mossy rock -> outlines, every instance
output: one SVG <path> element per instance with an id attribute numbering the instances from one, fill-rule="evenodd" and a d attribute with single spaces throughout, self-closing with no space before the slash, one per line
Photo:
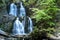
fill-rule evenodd
<path id="1" fill-rule="evenodd" d="M 11 15 L 3 15 L 1 20 L 2 20 L 0 24 L 0 28 L 4 31 L 9 33 L 12 32 L 13 24 L 14 21 L 16 17 L 15 17 Z"/>

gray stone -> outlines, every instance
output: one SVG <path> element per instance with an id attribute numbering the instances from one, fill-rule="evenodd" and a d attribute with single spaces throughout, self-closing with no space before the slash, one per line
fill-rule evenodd
<path id="1" fill-rule="evenodd" d="M 15 17 L 11 15 L 3 15 L 2 20 L 3 22 L 7 22 L 12 21 L 16 18 Z"/>
<path id="2" fill-rule="evenodd" d="M 3 31 L 7 32 L 11 32 L 13 23 L 16 17 L 11 15 L 3 15 L 1 19 L 0 20 L 0 27 Z"/>

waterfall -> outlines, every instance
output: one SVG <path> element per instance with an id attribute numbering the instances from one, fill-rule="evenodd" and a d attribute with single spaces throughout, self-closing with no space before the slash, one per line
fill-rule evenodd
<path id="1" fill-rule="evenodd" d="M 26 21 L 26 16 L 27 18 L 26 14 L 25 9 L 21 1 L 20 6 L 20 13 L 18 18 L 17 14 L 18 15 L 17 7 L 18 6 L 13 3 L 10 5 L 10 13 L 8 14 L 10 14 L 17 17 L 15 21 L 14 22 L 12 32 L 13 30 L 13 35 L 25 35 L 26 34 L 25 32 L 26 28 L 25 30 L 26 25 L 25 27 L 26 23 L 27 22 L 28 23 L 28 27 L 27 30 L 29 30 L 28 34 L 32 32 L 33 28 L 33 24 L 31 19 L 32 18 L 28 17 L 28 22 Z M 22 19 L 22 21 L 18 20 L 21 19 Z M 19 19 L 19 17 L 20 17 L 20 18 Z M 26 31 L 26 32 L 27 32 L 28 31 Z"/>
<path id="2" fill-rule="evenodd" d="M 19 21 L 19 18 L 17 18 L 14 23 L 13 28 L 13 34 L 16 35 L 23 35 L 24 33 L 24 28 L 23 24 Z"/>
<path id="3" fill-rule="evenodd" d="M 20 6 L 20 17 L 25 17 L 26 15 L 25 9 L 22 4 L 22 1 L 20 4 L 21 8 Z"/>
<path id="4" fill-rule="evenodd" d="M 17 6 L 13 3 L 11 3 L 10 6 L 10 10 L 9 14 L 15 16 L 17 16 Z"/>
<path id="5" fill-rule="evenodd" d="M 31 33 L 33 30 L 33 25 L 32 21 L 30 17 L 28 17 L 29 21 L 28 19 L 28 30 L 31 30 L 29 32 Z"/>
<path id="6" fill-rule="evenodd" d="M 20 16 L 23 20 L 22 19 L 22 23 L 25 27 L 26 15 L 25 8 L 23 6 L 22 1 L 20 4 L 21 8 L 20 6 Z"/>

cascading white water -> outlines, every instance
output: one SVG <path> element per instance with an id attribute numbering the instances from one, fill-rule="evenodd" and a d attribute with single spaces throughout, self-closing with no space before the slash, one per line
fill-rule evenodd
<path id="1" fill-rule="evenodd" d="M 28 21 L 29 25 L 28 23 L 28 30 L 31 30 L 29 32 L 30 34 L 33 30 L 33 25 L 32 21 L 30 17 L 28 17 L 29 20 Z"/>
<path id="2" fill-rule="evenodd" d="M 22 4 L 22 1 L 20 4 L 21 8 L 20 6 L 20 15 L 21 17 L 25 17 L 26 15 L 25 9 Z"/>
<path id="3" fill-rule="evenodd" d="M 25 19 L 26 15 L 25 8 L 23 6 L 21 1 L 20 6 L 20 17 L 23 18 L 22 23 L 25 27 L 25 23 L 26 17 Z"/>
<path id="4" fill-rule="evenodd" d="M 13 34 L 16 35 L 24 35 L 24 28 L 23 24 L 19 21 L 19 18 L 17 18 L 14 23 L 13 30 Z"/>
<path id="5" fill-rule="evenodd" d="M 9 14 L 15 16 L 17 16 L 17 6 L 13 3 L 11 3 L 10 6 L 10 10 Z"/>
<path id="6" fill-rule="evenodd" d="M 12 32 L 13 30 L 13 35 L 25 35 L 26 34 L 25 31 L 26 29 L 25 30 L 26 18 L 26 14 L 24 6 L 22 5 L 22 1 L 20 4 L 21 8 L 20 6 L 20 14 L 18 18 L 17 16 L 18 14 L 17 7 L 13 2 L 10 6 L 10 13 L 8 14 L 10 14 L 17 17 L 13 25 L 13 29 Z M 28 28 L 27 28 L 29 31 L 29 33 L 31 33 L 33 29 L 33 25 L 32 21 L 30 17 L 28 17 Z M 19 17 L 23 17 L 22 18 L 24 20 L 20 21 L 19 18 Z M 20 19 L 21 19 L 21 18 L 20 18 Z"/>

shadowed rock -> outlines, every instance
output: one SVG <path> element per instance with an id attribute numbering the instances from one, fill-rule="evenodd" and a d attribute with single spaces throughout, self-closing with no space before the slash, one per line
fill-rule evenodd
<path id="1" fill-rule="evenodd" d="M 3 15 L 2 20 L 3 22 L 7 22 L 12 21 L 16 18 L 15 17 L 11 15 Z"/>
<path id="2" fill-rule="evenodd" d="M 9 15 L 3 15 L 1 19 L 0 17 L 0 27 L 3 31 L 10 32 L 11 32 L 12 26 L 15 19 L 15 16 Z"/>
<path id="3" fill-rule="evenodd" d="M 4 37 L 9 37 L 8 33 L 7 33 L 2 30 L 0 30 L 0 35 Z"/>

